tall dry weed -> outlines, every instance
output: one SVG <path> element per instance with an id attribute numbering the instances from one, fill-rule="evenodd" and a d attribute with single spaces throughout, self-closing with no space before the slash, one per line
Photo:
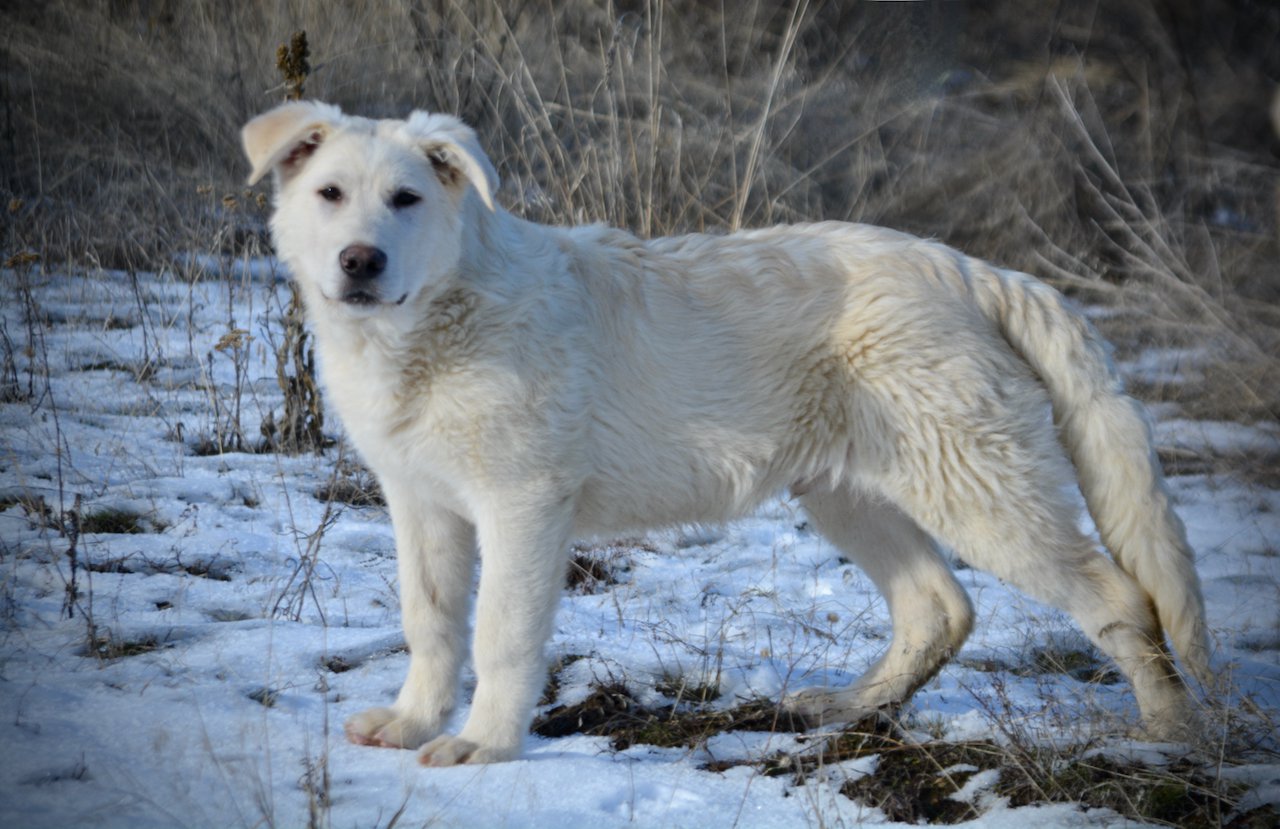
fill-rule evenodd
<path id="1" fill-rule="evenodd" d="M 1206 354 L 1193 379 L 1138 389 L 1207 416 L 1254 420 L 1280 417 L 1280 274 L 1276 191 L 1280 183 L 1280 145 L 1268 124 L 1272 88 L 1280 76 L 1280 8 L 1236 1 L 1130 0 L 1103 4 L 852 4 L 818 0 L 772 3 L 487 0 L 302 4 L 192 2 L 161 4 L 54 0 L 5 7 L 2 17 L 3 192 L 29 205 L 12 219 L 47 261 L 81 260 L 112 268 L 167 267 L 182 253 L 263 247 L 265 209 L 240 211 L 236 233 L 196 190 L 232 191 L 244 172 L 237 148 L 238 125 L 284 96 L 271 62 L 279 42 L 305 29 L 314 58 L 305 93 L 371 116 L 398 115 L 415 106 L 454 112 L 475 125 L 505 180 L 499 198 L 518 214 L 548 222 L 606 221 L 649 235 L 823 219 L 867 220 L 942 239 L 975 254 L 1044 276 L 1085 301 L 1115 306 L 1104 331 L 1125 349 L 1194 344 Z"/>

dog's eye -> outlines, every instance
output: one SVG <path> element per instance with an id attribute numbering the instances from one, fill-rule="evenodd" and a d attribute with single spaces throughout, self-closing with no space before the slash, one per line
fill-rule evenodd
<path id="1" fill-rule="evenodd" d="M 397 191 L 392 195 L 391 204 L 394 208 L 407 208 L 421 201 L 421 196 L 411 191 L 402 189 Z"/>
<path id="2" fill-rule="evenodd" d="M 337 202 L 341 200 L 343 196 L 342 190 L 335 186 L 328 186 L 318 191 L 319 195 L 326 200 L 332 202 Z"/>

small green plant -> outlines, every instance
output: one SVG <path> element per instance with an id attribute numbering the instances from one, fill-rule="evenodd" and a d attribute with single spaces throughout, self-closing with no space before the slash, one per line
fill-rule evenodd
<path id="1" fill-rule="evenodd" d="M 79 530 L 83 533 L 141 534 L 147 532 L 142 516 L 128 510 L 116 508 L 105 508 L 84 514 L 80 519 Z"/>
<path id="2" fill-rule="evenodd" d="M 93 637 L 82 654 L 87 657 L 93 657 L 103 661 L 111 661 L 153 652 L 169 646 L 157 636 L 148 635 L 132 639 L 118 638 L 108 630 L 104 635 Z"/>

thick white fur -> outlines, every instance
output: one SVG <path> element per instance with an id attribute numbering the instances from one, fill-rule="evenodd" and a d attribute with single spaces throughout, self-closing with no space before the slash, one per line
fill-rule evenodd
<path id="1" fill-rule="evenodd" d="M 304 294 L 331 403 L 384 488 L 396 532 L 404 626 L 411 654 L 407 679 L 394 705 L 357 714 L 345 726 L 357 743 L 418 748 L 427 765 L 500 761 L 517 756 L 545 675 L 544 652 L 564 578 L 570 537 L 733 518 L 788 487 L 829 540 L 862 566 L 887 597 L 895 639 L 878 663 L 849 689 L 805 691 L 786 701 L 802 713 L 842 722 L 907 698 L 964 642 L 973 621 L 969 600 L 934 547 L 937 540 L 971 563 L 1070 613 L 1130 679 L 1150 733 L 1184 737 L 1193 718 L 1189 696 L 1163 645 L 1163 627 L 1190 671 L 1203 678 L 1208 655 L 1198 581 L 1182 525 L 1171 510 L 1142 408 L 1124 395 L 1098 335 L 1055 291 L 1028 276 L 991 267 L 941 245 L 876 227 L 829 223 L 646 241 L 606 227 L 549 228 L 517 219 L 491 202 L 497 178 L 471 130 L 452 117 L 415 113 L 405 121 L 356 119 L 326 105 L 301 103 L 264 113 L 243 129 L 254 179 L 272 169 L 278 186 L 272 228 L 276 246 Z M 457 736 L 441 732 L 455 702 L 477 551 L 482 560 L 473 656 L 478 682 L 469 718 Z M 378 301 L 351 304 L 338 253 L 353 243 L 385 251 L 387 268 L 364 286 Z M 1069 488 L 1077 479 L 1113 560 L 1080 532 Z M 395 207 L 393 193 L 421 195 L 417 204 Z M 319 195 L 331 186 L 343 193 L 336 202 Z"/>

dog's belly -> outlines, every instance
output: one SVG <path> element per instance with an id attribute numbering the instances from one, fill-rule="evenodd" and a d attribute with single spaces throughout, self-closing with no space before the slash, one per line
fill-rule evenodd
<path id="1" fill-rule="evenodd" d="M 754 490 L 739 498 L 708 497 L 706 492 L 686 498 L 671 497 L 671 493 L 636 493 L 588 482 L 579 499 L 574 528 L 575 536 L 597 536 L 646 531 L 665 527 L 694 524 L 718 524 L 741 516 L 749 511 L 773 490 Z"/>
<path id="2" fill-rule="evenodd" d="M 574 529 L 584 535 L 600 535 L 639 531 L 683 524 L 718 523 L 738 518 L 754 509 L 762 500 L 781 491 L 801 477 L 772 446 L 757 444 L 751 452 L 682 451 L 669 445 L 651 444 L 647 455 L 630 466 L 605 468 L 586 478 L 578 494 Z"/>

